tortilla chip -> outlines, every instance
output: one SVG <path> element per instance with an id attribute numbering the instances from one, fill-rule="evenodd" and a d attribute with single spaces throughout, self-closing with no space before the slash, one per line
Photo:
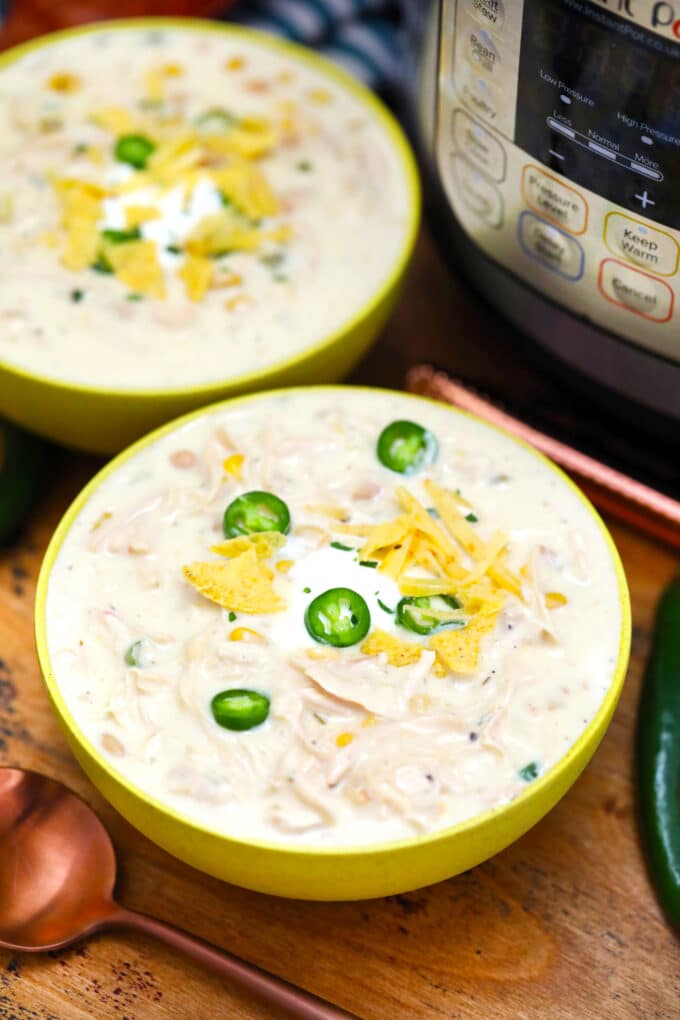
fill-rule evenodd
<path id="1" fill-rule="evenodd" d="M 403 641 L 381 630 L 374 630 L 361 646 L 360 651 L 366 655 L 377 655 L 383 652 L 386 653 L 389 664 L 397 667 L 411 665 L 419 660 L 423 650 L 423 646 L 417 643 Z"/>
<path id="2" fill-rule="evenodd" d="M 183 567 L 184 576 L 203 596 L 228 610 L 253 614 L 275 612 L 285 609 L 285 604 L 275 591 L 272 583 L 273 573 L 258 559 L 256 549 L 252 547 L 229 561 L 196 562 Z"/>

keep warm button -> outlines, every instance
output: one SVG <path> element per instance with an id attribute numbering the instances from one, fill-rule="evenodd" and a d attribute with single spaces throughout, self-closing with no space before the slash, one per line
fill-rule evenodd
<path id="1" fill-rule="evenodd" d="M 662 276 L 670 276 L 676 274 L 680 257 L 680 250 L 676 241 L 672 236 L 641 221 L 618 212 L 610 212 L 605 219 L 605 242 L 612 253 L 626 260 Z"/>
<path id="2" fill-rule="evenodd" d="M 615 260 L 607 258 L 601 263 L 598 280 L 599 289 L 605 298 L 611 302 L 651 321 L 662 323 L 670 320 L 673 311 L 674 297 L 672 289 L 663 281 Z"/>

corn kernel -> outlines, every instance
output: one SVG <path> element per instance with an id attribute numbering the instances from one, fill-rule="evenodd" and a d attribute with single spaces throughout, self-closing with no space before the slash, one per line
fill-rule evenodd
<path id="1" fill-rule="evenodd" d="M 242 69 L 245 65 L 245 60 L 243 57 L 235 56 L 226 61 L 224 65 L 226 70 L 231 71 L 237 71 Z"/>
<path id="2" fill-rule="evenodd" d="M 240 454 L 233 454 L 226 458 L 223 463 L 224 470 L 233 477 L 240 480 L 242 476 L 242 468 L 244 461 L 244 455 Z"/>
<path id="3" fill-rule="evenodd" d="M 65 94 L 70 94 L 78 91 L 81 87 L 81 81 L 79 77 L 69 72 L 59 72 L 52 75 L 47 82 L 47 87 L 53 91 Z"/>
<path id="4" fill-rule="evenodd" d="M 545 604 L 547 609 L 552 610 L 566 605 L 568 601 L 567 597 L 560 593 L 556 592 L 549 592 L 545 594 Z"/>
<path id="5" fill-rule="evenodd" d="M 287 573 L 294 565 L 294 560 L 280 560 L 275 564 L 276 570 L 282 573 Z"/>
<path id="6" fill-rule="evenodd" d="M 252 629 L 244 627 L 238 627 L 231 631 L 229 638 L 230 641 L 241 641 L 249 643 L 267 644 L 265 637 L 260 633 Z"/>
<path id="7" fill-rule="evenodd" d="M 352 742 L 354 738 L 353 734 L 345 732 L 338 735 L 336 739 L 336 746 L 340 748 L 344 748 Z"/>

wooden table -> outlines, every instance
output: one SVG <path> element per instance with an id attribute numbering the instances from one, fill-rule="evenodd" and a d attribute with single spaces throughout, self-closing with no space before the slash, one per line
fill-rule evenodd
<path id="1" fill-rule="evenodd" d="M 62 779 L 94 806 L 113 834 L 120 865 L 119 897 L 126 905 L 169 920 L 370 1020 L 416 1020 L 440 1017 L 485 1020 L 672 1020 L 680 1016 L 680 944 L 663 920 L 645 873 L 637 838 L 632 773 L 632 748 L 637 698 L 655 604 L 677 565 L 673 553 L 623 526 L 612 526 L 631 585 L 634 615 L 633 658 L 623 697 L 603 744 L 581 779 L 546 819 L 507 851 L 465 875 L 417 893 L 362 903 L 320 904 L 280 900 L 224 885 L 177 862 L 137 833 L 100 798 L 72 759 L 43 691 L 33 645 L 32 610 L 35 580 L 43 551 L 60 514 L 98 463 L 92 459 L 65 454 L 38 514 L 20 543 L 0 558 L 0 761 L 43 771 Z M 139 936 L 103 935 L 76 949 L 40 957 L 0 955 L 0 1017 L 15 1020 L 137 1020 L 141 1018 L 275 1018 L 273 1014 L 166 949 Z M 493 384 L 510 377 L 529 394 L 543 382 L 519 363 L 511 333 L 445 272 L 427 239 L 423 240 L 398 312 L 381 340 L 356 375 L 360 381 L 400 386 L 408 364 L 427 357 Z"/>

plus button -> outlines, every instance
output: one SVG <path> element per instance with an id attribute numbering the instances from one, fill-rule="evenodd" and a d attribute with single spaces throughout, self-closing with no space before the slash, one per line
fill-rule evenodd
<path id="1" fill-rule="evenodd" d="M 634 196 L 641 204 L 644 210 L 649 205 L 653 206 L 656 204 L 649 196 L 647 190 L 643 190 L 642 194 L 637 194 Z"/>

